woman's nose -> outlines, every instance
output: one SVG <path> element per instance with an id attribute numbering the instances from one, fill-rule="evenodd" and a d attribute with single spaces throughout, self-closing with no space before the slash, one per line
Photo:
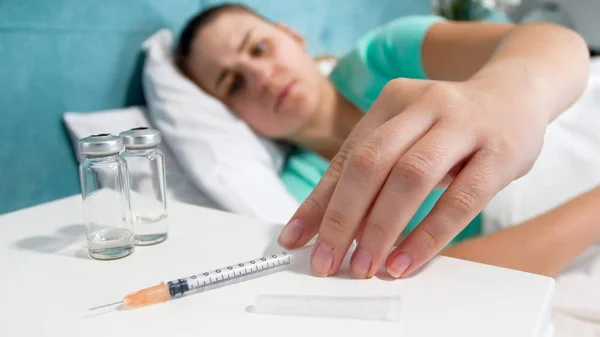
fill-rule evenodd
<path id="1" fill-rule="evenodd" d="M 263 91 L 267 88 L 269 84 L 269 80 L 272 75 L 272 68 L 265 62 L 252 62 L 247 65 L 247 70 L 249 75 L 249 79 L 252 83 L 254 87 L 258 89 L 259 91 Z"/>

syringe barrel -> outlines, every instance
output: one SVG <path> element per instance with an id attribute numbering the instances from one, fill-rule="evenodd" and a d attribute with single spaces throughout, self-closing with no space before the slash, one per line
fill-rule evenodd
<path id="1" fill-rule="evenodd" d="M 221 287 L 227 285 L 262 276 L 286 269 L 298 263 L 309 263 L 309 259 L 313 246 L 307 246 L 295 250 L 282 252 L 227 266 L 217 269 L 197 274 L 189 277 L 173 280 L 168 282 L 169 292 L 171 297 L 178 297 L 187 293 L 200 292 Z"/>

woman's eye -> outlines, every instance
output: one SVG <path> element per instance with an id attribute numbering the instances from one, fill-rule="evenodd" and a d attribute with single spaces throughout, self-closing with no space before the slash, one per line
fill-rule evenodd
<path id="1" fill-rule="evenodd" d="M 258 56 L 262 55 L 265 51 L 266 47 L 266 44 L 263 42 L 259 42 L 252 50 L 252 55 L 254 56 Z"/>
<path id="2" fill-rule="evenodd" d="M 242 88 L 243 84 L 243 80 L 240 75 L 235 75 L 237 76 L 234 76 L 233 80 L 229 86 L 227 92 L 228 95 L 232 95 L 236 93 L 238 90 Z"/>

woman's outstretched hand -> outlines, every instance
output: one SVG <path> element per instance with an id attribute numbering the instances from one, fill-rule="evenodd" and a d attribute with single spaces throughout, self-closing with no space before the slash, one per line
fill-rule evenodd
<path id="1" fill-rule="evenodd" d="M 500 100 L 485 90 L 485 85 L 469 82 L 454 83 L 424 80 L 396 79 L 388 84 L 370 110 L 355 128 L 332 161 L 329 168 L 314 191 L 300 207 L 280 236 L 279 243 L 288 248 L 301 247 L 318 233 L 318 241 L 311 261 L 313 273 L 319 276 L 333 275 L 337 271 L 353 240 L 359 236 L 359 243 L 351 261 L 351 272 L 356 277 L 370 277 L 377 272 L 383 262 L 390 276 L 399 277 L 409 274 L 433 257 L 461 231 L 483 208 L 493 196 L 510 182 L 526 173 L 532 166 L 540 152 L 548 120 L 548 114 L 523 110 L 534 109 L 534 104 L 523 104 L 524 100 Z M 446 190 L 430 213 L 392 253 L 388 254 L 404 228 L 428 195 L 433 189 L 448 186 Z"/>
<path id="2" fill-rule="evenodd" d="M 423 46 L 423 62 L 429 78 L 446 81 L 400 79 L 391 80 L 347 139 L 317 186 L 292 217 L 279 237 L 279 243 L 289 249 L 302 246 L 319 234 L 311 261 L 313 273 L 322 277 L 336 273 L 352 241 L 357 237 L 359 244 L 351 259 L 351 271 L 355 277 L 371 277 L 384 263 L 389 274 L 394 277 L 406 276 L 435 256 L 481 211 L 493 196 L 511 182 L 528 172 L 539 155 L 548 123 L 573 104 L 584 91 L 589 73 L 589 58 L 585 41 L 574 32 L 552 24 L 502 25 L 471 23 L 441 23 L 431 27 Z M 392 253 L 388 253 L 409 221 L 431 191 L 437 187 L 448 187 L 432 210 Z"/>

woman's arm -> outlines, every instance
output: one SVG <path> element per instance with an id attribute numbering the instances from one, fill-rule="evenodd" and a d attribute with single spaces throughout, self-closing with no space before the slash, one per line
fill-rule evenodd
<path id="1" fill-rule="evenodd" d="M 442 22 L 431 26 L 423 43 L 422 52 L 423 67 L 429 78 L 436 80 L 461 81 L 475 82 L 487 92 L 505 97 L 513 97 L 518 104 L 532 102 L 548 121 L 552 120 L 569 107 L 584 91 L 589 70 L 589 53 L 585 42 L 582 37 L 570 30 L 549 23 L 535 23 L 520 25 L 493 23 Z"/>
<path id="2" fill-rule="evenodd" d="M 589 56 L 584 40 L 572 31 L 548 24 L 531 24 L 519 26 L 484 23 L 465 23 L 400 20 L 383 29 L 364 57 L 395 67 L 419 68 L 415 77 L 399 77 L 389 81 L 343 144 L 318 184 L 292 217 L 285 229 L 301 233 L 294 241 L 280 243 L 287 248 L 301 247 L 318 233 L 318 241 L 311 262 L 314 275 L 329 276 L 337 272 L 357 231 L 364 224 L 360 241 L 351 261 L 352 274 L 360 278 L 372 276 L 384 262 L 389 274 L 396 278 L 409 275 L 442 250 L 479 213 L 498 191 L 530 170 L 541 151 L 548 123 L 580 97 L 587 83 Z M 391 255 L 389 250 L 398 236 L 432 190 L 440 185 L 448 186 L 436 205 Z M 404 25 L 415 24 L 414 31 Z"/>
<path id="3" fill-rule="evenodd" d="M 579 196 L 548 212 L 521 224 L 495 233 L 466 241 L 450 247 L 442 251 L 441 255 L 534 273 L 550 276 L 556 275 L 576 259 L 589 247 L 600 240 L 600 186 Z"/>

